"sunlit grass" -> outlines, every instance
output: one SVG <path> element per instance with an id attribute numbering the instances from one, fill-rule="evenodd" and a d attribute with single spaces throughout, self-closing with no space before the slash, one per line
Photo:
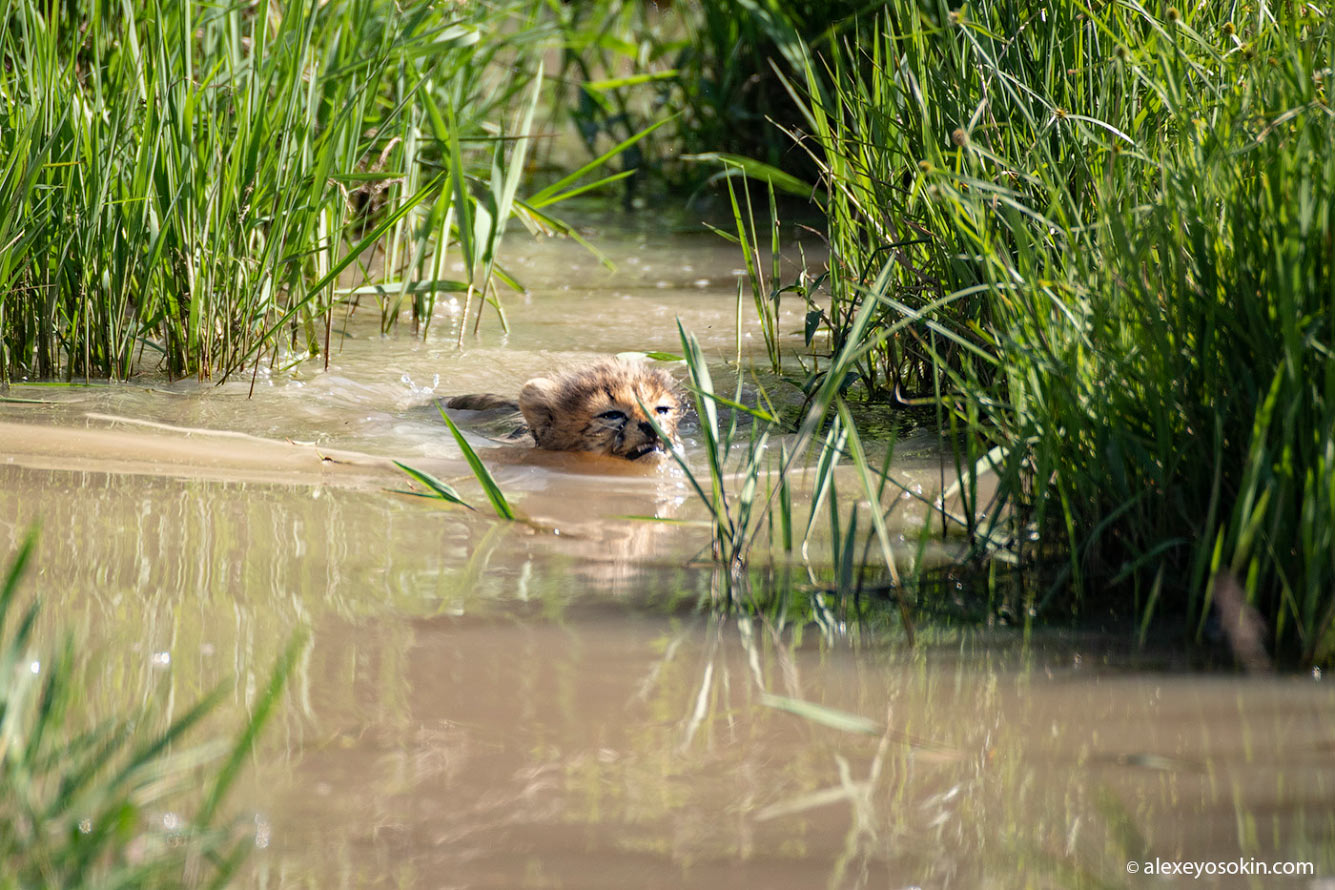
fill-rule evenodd
<path id="1" fill-rule="evenodd" d="M 830 216 L 830 294 L 823 321 L 837 356 L 858 342 L 853 365 L 870 391 L 936 407 L 943 425 L 959 443 L 966 518 L 981 553 L 1029 567 L 1021 611 L 1084 610 L 1099 604 L 1149 622 L 1185 619 L 1193 635 L 1201 634 L 1211 613 L 1215 577 L 1236 577 L 1286 658 L 1327 663 L 1335 652 L 1335 578 L 1334 409 L 1335 121 L 1329 95 L 1335 26 L 1326 10 L 1305 3 L 1273 17 L 1264 6 L 1201 6 L 1155 14 L 1131 4 L 1033 6 L 1000 0 L 950 10 L 945 4 L 892 3 L 837 54 L 808 55 L 806 77 L 791 86 L 807 108 L 812 150 L 824 173 Z M 995 473 L 1001 499 L 976 520 L 978 472 Z"/>
<path id="2" fill-rule="evenodd" d="M 679 325 L 684 357 L 699 419 L 707 478 L 679 449 L 672 456 L 711 517 L 711 555 L 722 571 L 714 592 L 716 602 L 725 606 L 759 607 L 790 620 L 790 606 L 819 622 L 832 615 L 822 593 L 832 594 L 841 612 L 854 607 L 870 577 L 897 607 L 902 627 L 912 640 L 915 627 L 910 606 L 917 594 L 911 579 L 923 560 L 922 547 L 910 550 L 894 542 L 888 529 L 887 491 L 899 492 L 890 471 L 894 442 L 887 443 L 881 465 L 871 463 L 842 394 L 858 351 L 852 340 L 819 380 L 796 427 L 784 421 L 760 389 L 756 405 L 744 404 L 744 370 L 739 362 L 733 396 L 717 393 L 706 359 L 695 337 Z M 856 485 L 840 499 L 837 469 L 841 462 L 851 469 Z M 794 487 L 801 478 L 806 506 L 805 526 L 794 505 Z M 829 531 L 818 548 L 809 547 L 818 525 Z M 807 582 L 798 584 L 793 569 L 804 571 Z"/>
<path id="3" fill-rule="evenodd" d="M 592 185 L 593 163 L 559 188 L 526 195 L 523 180 L 544 80 L 540 57 L 553 36 L 533 18 L 544 5 L 533 0 L 493 4 L 394 4 L 379 0 L 208 7 L 185 3 L 164 6 L 84 0 L 55 11 L 24 0 L 0 3 L 0 246 L 0 382 L 16 378 L 128 377 L 144 370 L 213 378 L 328 354 L 336 305 L 374 300 L 387 330 L 406 312 L 420 328 L 429 325 L 438 296 L 458 294 L 465 306 L 459 332 L 477 328 L 488 305 L 503 316 L 499 287 L 519 287 L 502 262 L 501 243 L 512 217 L 536 229 L 569 230 L 550 216 L 551 204 Z"/>

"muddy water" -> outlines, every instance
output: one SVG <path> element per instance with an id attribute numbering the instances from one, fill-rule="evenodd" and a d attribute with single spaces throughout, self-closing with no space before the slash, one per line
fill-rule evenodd
<path id="1" fill-rule="evenodd" d="M 721 372 L 736 349 L 733 254 L 709 238 L 607 229 L 597 234 L 619 265 L 615 274 L 559 242 L 526 246 L 512 263 L 533 290 L 509 301 L 509 334 L 484 314 L 481 336 L 454 347 L 460 316 L 443 305 L 426 339 L 381 335 L 372 305 L 339 322 L 330 370 L 310 364 L 221 386 L 155 381 L 78 389 L 16 386 L 0 406 L 0 542 L 12 548 L 33 521 L 43 528 L 30 590 L 43 596 L 46 638 L 68 630 L 89 656 L 85 706 L 94 717 L 152 695 L 178 710 L 222 678 L 237 677 L 236 693 L 209 730 L 222 733 L 253 700 L 275 655 L 299 627 L 309 635 L 282 707 L 234 804 L 257 839 L 245 884 L 264 887 L 1078 887 L 1205 886 L 1330 888 L 1335 866 L 1335 694 L 1324 679 L 1189 675 L 1162 654 L 1148 661 L 1104 640 L 923 630 L 914 649 L 893 629 L 816 620 L 711 618 L 702 513 L 677 469 L 538 453 L 472 436 L 508 494 L 539 526 L 511 524 L 387 491 L 405 485 L 391 458 L 437 473 L 482 502 L 431 402 L 460 392 L 509 391 L 554 366 L 621 351 L 676 350 L 674 317 L 696 332 Z M 1251 877 L 1144 877 L 1127 867 L 1153 861 L 1230 864 Z M 897 468 L 907 487 L 931 491 L 942 476 L 929 444 L 918 440 Z M 1312 862 L 1308 877 L 1256 877 L 1259 863 Z M 741 351 L 759 353 L 758 332 L 743 328 Z M 893 527 L 914 541 L 912 518 Z"/>

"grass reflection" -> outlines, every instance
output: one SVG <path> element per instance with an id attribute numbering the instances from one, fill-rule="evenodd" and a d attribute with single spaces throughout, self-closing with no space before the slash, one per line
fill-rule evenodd
<path id="1" fill-rule="evenodd" d="M 263 671 L 296 626 L 313 628 L 294 670 L 275 734 L 261 743 L 255 779 L 242 787 L 273 840 L 250 866 L 267 886 L 430 885 L 445 873 L 461 885 L 580 885 L 594 868 L 606 885 L 643 883 L 646 874 L 679 886 L 717 886 L 738 880 L 775 886 L 1121 886 L 1131 856 L 1308 858 L 1324 864 L 1335 829 L 1325 807 L 1335 779 L 1326 756 L 1334 703 L 1325 687 L 1288 681 L 1129 675 L 1107 644 L 1078 637 L 1035 645 L 920 625 L 916 648 L 902 647 L 897 617 L 830 593 L 794 567 L 775 564 L 748 577 L 768 605 L 748 613 L 713 613 L 714 566 L 686 564 L 680 541 L 638 562 L 617 555 L 593 523 L 559 536 L 375 492 L 5 470 L 0 516 L 47 515 L 42 581 L 62 619 L 40 618 L 36 632 L 57 639 L 56 623 L 70 626 L 79 645 L 104 651 L 78 673 L 79 711 L 106 720 L 128 693 L 167 703 L 196 699 L 230 672 L 239 676 L 235 702 L 250 709 L 263 694 Z M 526 492 L 524 509 L 552 513 L 541 492 Z"/>

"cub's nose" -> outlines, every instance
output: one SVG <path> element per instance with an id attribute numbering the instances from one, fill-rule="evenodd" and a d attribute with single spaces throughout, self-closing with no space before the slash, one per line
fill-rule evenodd
<path id="1" fill-rule="evenodd" d="M 640 430 L 645 437 L 650 441 L 654 441 L 657 439 L 657 435 L 651 423 L 647 421 L 640 421 L 638 424 Z"/>

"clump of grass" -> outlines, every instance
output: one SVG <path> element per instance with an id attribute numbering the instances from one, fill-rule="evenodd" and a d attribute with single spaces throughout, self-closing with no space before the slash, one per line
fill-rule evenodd
<path id="1" fill-rule="evenodd" d="M 438 295 L 460 293 L 475 330 L 487 305 L 501 311 L 498 285 L 519 286 L 501 263 L 500 245 L 512 217 L 534 227 L 563 230 L 549 207 L 590 182 L 535 193 L 527 205 L 520 189 L 544 75 L 538 60 L 549 34 L 537 22 L 538 0 L 445 5 L 364 0 L 212 7 L 76 0 L 57 9 L 11 0 L 0 11 L 0 237 L 0 383 L 16 377 L 126 377 L 159 367 L 171 375 L 219 376 L 328 353 L 336 304 L 374 298 L 388 330 L 406 309 L 425 328 Z M 448 276 L 451 249 L 457 249 L 464 276 Z"/>
<path id="2" fill-rule="evenodd" d="M 997 474 L 1000 502 L 970 526 L 981 551 L 1029 566 L 1024 613 L 1108 606 L 1147 625 L 1161 616 L 1183 619 L 1199 639 L 1212 612 L 1213 578 L 1232 576 L 1269 624 L 1274 647 L 1288 660 L 1327 663 L 1335 656 L 1335 499 L 1329 487 L 1335 443 L 1335 275 L 1335 121 L 1329 90 L 1335 22 L 1316 6 L 1299 5 L 1282 17 L 1249 7 L 1201 6 L 1155 14 L 1139 6 L 1045 6 L 995 0 L 952 10 L 942 3 L 894 2 L 862 26 L 861 38 L 822 58 L 811 55 L 793 92 L 805 102 L 814 151 L 828 186 L 832 259 L 826 326 L 834 345 L 865 341 L 857 367 L 869 389 L 933 405 L 958 441 L 968 511 L 979 471 Z M 866 313 L 873 319 L 863 332 L 852 322 Z"/>
<path id="3" fill-rule="evenodd" d="M 182 748 L 191 730 L 219 704 L 223 690 L 215 690 L 165 727 L 145 710 L 83 729 L 72 712 L 79 702 L 74 653 L 70 642 L 53 651 L 39 649 L 33 636 L 38 604 L 21 609 L 16 597 L 35 539 L 31 533 L 11 562 L 0 588 L 0 826 L 0 868 L 6 888 L 69 888 L 226 886 L 254 844 L 254 839 L 232 829 L 221 816 L 221 806 L 280 694 L 299 650 L 294 642 L 280 661 L 235 742 Z M 221 765 L 204 766 L 225 752 Z M 206 778 L 200 795 L 200 773 Z"/>
<path id="4" fill-rule="evenodd" d="M 680 452 L 672 453 L 693 489 L 711 513 L 712 557 L 724 569 L 716 598 L 724 605 L 765 606 L 750 584 L 756 545 L 768 541 L 767 557 L 785 567 L 798 559 L 806 566 L 815 589 L 832 591 L 843 604 L 857 599 L 869 574 L 881 576 L 899 607 L 902 624 L 912 640 L 913 626 L 901 565 L 906 555 L 894 548 L 886 524 L 885 493 L 893 483 L 888 469 L 894 448 L 888 448 L 880 468 L 870 462 L 842 393 L 862 348 L 857 339 L 850 341 L 815 384 L 806 411 L 795 429 L 783 423 L 774 410 L 743 404 L 743 369 L 738 360 L 735 394 L 730 398 L 717 393 L 705 358 L 695 337 L 679 325 L 684 357 L 700 423 L 708 480 L 700 477 Z M 800 520 L 794 510 L 792 484 L 798 468 L 810 464 L 813 453 L 816 464 L 806 525 L 800 540 L 796 537 Z M 846 514 L 842 513 L 835 469 L 845 459 L 856 473 L 857 487 Z M 807 549 L 818 520 L 828 523 L 831 544 L 828 554 L 811 555 Z M 809 601 L 817 621 L 829 614 L 820 592 Z M 776 591 L 785 599 L 793 585 L 786 571 Z M 827 564 L 833 577 L 833 585 L 815 583 Z M 860 331 L 869 323 L 871 313 L 864 311 L 858 326 Z M 719 406 L 730 411 L 726 425 L 719 420 Z M 865 503 L 866 525 L 858 526 Z M 910 554 L 916 564 L 923 554 Z M 745 431 L 738 419 L 746 417 Z"/>
<path id="5" fill-rule="evenodd" d="M 741 404 L 742 374 L 739 365 L 735 397 L 731 400 L 716 393 L 710 371 L 697 340 L 677 322 L 692 395 L 695 401 L 708 475 L 708 481 L 699 479 L 681 451 L 674 449 L 670 452 L 710 514 L 712 556 L 725 569 L 723 595 L 731 601 L 744 585 L 748 558 L 758 532 L 765 527 L 762 520 L 768 509 L 768 500 L 757 500 L 768 463 L 766 449 L 771 430 L 778 422 L 772 415 L 759 409 L 747 409 Z M 741 484 L 734 490 L 734 478 L 728 469 L 728 460 L 735 446 L 739 445 L 739 414 L 742 410 L 750 413 L 759 422 L 752 424 L 736 479 Z M 719 403 L 733 409 L 726 426 L 720 426 Z M 785 510 L 781 520 L 791 527 L 790 516 Z M 653 423 L 653 412 L 645 410 L 645 414 Z M 786 508 L 790 502 L 785 496 L 781 501 Z M 790 535 L 784 540 L 791 550 Z M 786 486 L 786 479 L 780 477 L 779 484 Z M 659 434 L 666 441 L 670 441 L 660 430 Z"/>

